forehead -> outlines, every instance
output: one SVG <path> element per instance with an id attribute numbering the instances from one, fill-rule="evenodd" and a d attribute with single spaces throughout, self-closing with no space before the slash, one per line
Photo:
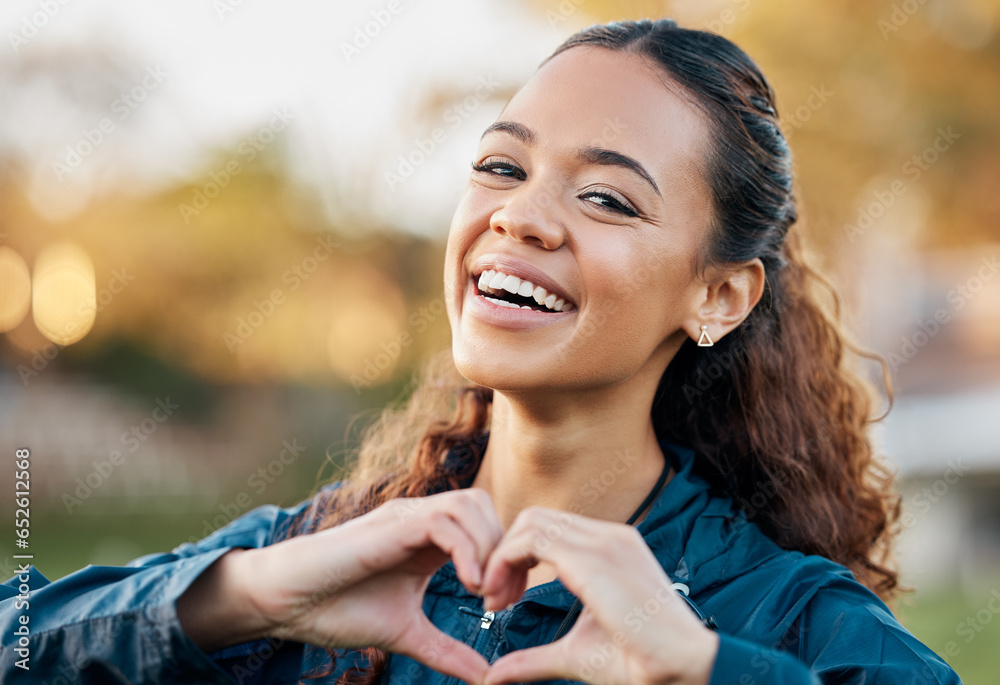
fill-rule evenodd
<path id="1" fill-rule="evenodd" d="M 707 152 L 708 130 L 703 116 L 688 94 L 661 69 L 641 55 L 581 45 L 559 54 L 543 65 L 510 101 L 500 118 L 524 124 L 537 133 L 540 144 L 556 147 L 598 146 L 616 150 L 636 158 L 669 186 L 670 176 L 680 170 L 701 172 Z"/>

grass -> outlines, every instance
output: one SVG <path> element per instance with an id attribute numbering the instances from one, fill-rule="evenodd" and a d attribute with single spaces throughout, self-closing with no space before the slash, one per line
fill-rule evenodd
<path id="1" fill-rule="evenodd" d="M 988 587 L 966 594 L 956 588 L 928 593 L 916 593 L 907 599 L 905 606 L 901 601 L 897 613 L 902 623 L 921 640 L 948 662 L 961 677 L 965 685 L 996 685 L 1000 671 L 1000 588 L 1000 584 L 992 588 Z"/>

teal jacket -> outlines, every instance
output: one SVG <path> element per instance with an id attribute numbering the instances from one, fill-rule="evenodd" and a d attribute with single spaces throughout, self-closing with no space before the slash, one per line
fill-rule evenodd
<path id="1" fill-rule="evenodd" d="M 960 685 L 958 674 L 903 627 L 879 598 L 855 580 L 848 569 L 821 557 L 781 550 L 727 499 L 710 494 L 708 482 L 693 472 L 694 453 L 687 448 L 661 443 L 676 472 L 637 527 L 671 579 L 688 587 L 692 603 L 717 625 L 721 641 L 709 685 L 809 685 L 838 683 L 864 685 Z M 276 638 L 261 639 L 205 654 L 180 628 L 175 601 L 200 573 L 231 548 L 260 548 L 283 539 L 293 522 L 309 528 L 316 523 L 314 504 L 338 485 L 333 483 L 294 507 L 258 506 L 195 544 L 185 542 L 170 552 L 143 556 L 121 567 L 91 565 L 52 583 L 32 566 L 0 585 L 0 683 L 202 683 L 237 684 L 292 683 L 329 663 L 324 649 Z M 450 561 L 433 576 L 424 599 L 424 611 L 440 629 L 476 648 L 490 662 L 513 650 L 550 642 L 576 598 L 557 580 L 528 589 L 520 601 L 486 621 L 482 617 L 482 602 L 462 586 Z M 440 685 L 457 682 L 396 654 L 390 660 L 384 683 Z M 338 657 L 333 675 L 308 682 L 330 683 L 358 658 L 349 653 Z M 19 652 L 17 631 L 23 614 L 28 616 L 27 652 Z M 24 654 L 30 654 L 30 672 L 16 666 Z M 31 586 L 27 602 L 19 594 L 20 584 Z M 630 619 L 641 624 L 641 611 Z"/>

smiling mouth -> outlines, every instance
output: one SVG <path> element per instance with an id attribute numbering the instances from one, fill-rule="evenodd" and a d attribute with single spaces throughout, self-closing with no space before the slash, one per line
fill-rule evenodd
<path id="1" fill-rule="evenodd" d="M 575 308 L 574 304 L 525 279 L 491 269 L 483 272 L 477 277 L 473 276 L 472 281 L 478 295 L 491 302 L 500 306 L 517 309 L 529 309 L 549 313 L 569 312 Z"/>

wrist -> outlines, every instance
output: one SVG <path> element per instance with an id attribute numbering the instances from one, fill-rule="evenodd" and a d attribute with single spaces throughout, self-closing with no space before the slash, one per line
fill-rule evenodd
<path id="1" fill-rule="evenodd" d="M 235 549 L 224 557 L 229 557 L 227 566 L 223 571 L 234 607 L 239 609 L 238 619 L 243 628 L 244 637 L 240 642 L 267 637 L 278 625 L 262 610 L 258 595 L 259 587 L 254 578 L 266 577 L 265 560 L 261 549 Z"/>
<path id="2" fill-rule="evenodd" d="M 707 628 L 702 628 L 691 635 L 691 639 L 685 643 L 682 649 L 674 650 L 674 654 L 684 654 L 684 660 L 674 660 L 670 665 L 670 671 L 653 680 L 660 685 L 708 685 L 713 671 L 718 653 L 720 641 L 718 633 Z"/>
<path id="3" fill-rule="evenodd" d="M 272 626 L 257 609 L 248 580 L 251 576 L 249 572 L 254 562 L 253 550 L 234 548 L 221 556 L 198 577 L 177 600 L 177 614 L 183 630 L 204 652 L 209 653 L 228 646 L 261 638 L 267 635 Z"/>
<path id="4" fill-rule="evenodd" d="M 688 681 L 694 685 L 708 685 L 717 658 L 720 641 L 719 634 L 715 631 L 706 628 L 703 632 L 702 646 L 697 652 L 698 658 L 696 658 Z"/>

